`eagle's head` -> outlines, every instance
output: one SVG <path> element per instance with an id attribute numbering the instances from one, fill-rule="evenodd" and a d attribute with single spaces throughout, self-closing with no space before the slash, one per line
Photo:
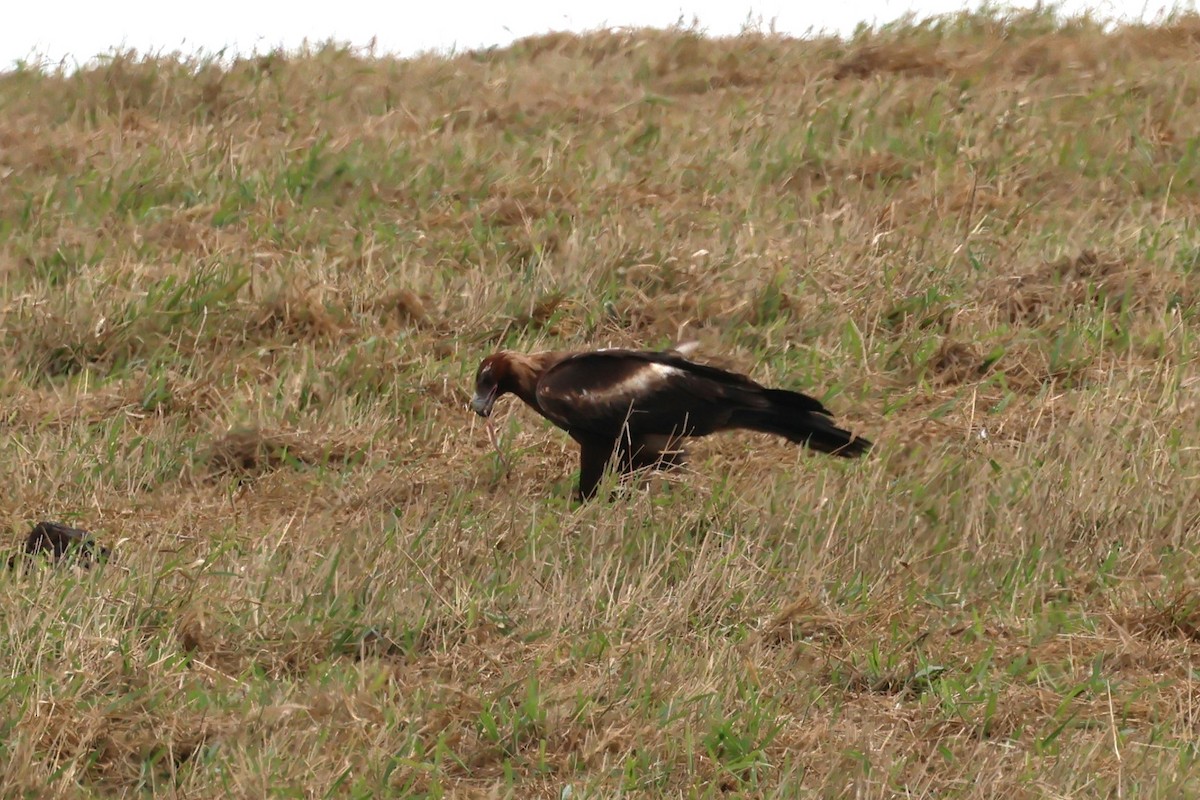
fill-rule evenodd
<path id="1" fill-rule="evenodd" d="M 484 418 L 489 416 L 497 398 L 511 390 L 507 384 L 511 376 L 511 367 L 508 354 L 502 351 L 487 357 L 480 364 L 476 374 L 474 395 L 470 403 L 471 409 Z"/>

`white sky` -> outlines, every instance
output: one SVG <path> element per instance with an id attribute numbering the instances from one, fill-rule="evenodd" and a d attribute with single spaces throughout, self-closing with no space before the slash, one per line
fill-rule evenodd
<path id="1" fill-rule="evenodd" d="M 850 33 L 858 22 L 882 24 L 910 12 L 925 16 L 981 5 L 979 0 L 630 0 L 575 3 L 550 0 L 464 0 L 457 2 L 394 0 L 293 0 L 217 0 L 182 2 L 167 0 L 8 0 L 0 22 L 0 70 L 11 68 L 16 60 L 38 56 L 73 67 L 119 46 L 136 48 L 139 52 L 248 53 L 333 39 L 361 46 L 376 38 L 378 51 L 409 55 L 424 50 L 461 50 L 510 42 L 515 38 L 555 30 L 587 30 L 599 27 L 644 26 L 662 27 L 698 18 L 701 28 L 714 35 L 737 33 L 749 19 L 797 36 L 812 30 Z M 1102 19 L 1153 19 L 1173 8 L 1195 9 L 1195 0 L 1064 0 L 1059 5 L 1068 14 L 1091 8 Z M 1015 0 L 1005 6 L 1030 7 L 1035 3 Z"/>

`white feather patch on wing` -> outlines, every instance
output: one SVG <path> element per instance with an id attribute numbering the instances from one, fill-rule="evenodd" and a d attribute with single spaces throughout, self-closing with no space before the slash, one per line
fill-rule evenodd
<path id="1" fill-rule="evenodd" d="M 641 366 L 634 372 L 624 379 L 605 386 L 593 386 L 573 392 L 579 399 L 592 403 L 605 404 L 616 398 L 634 396 L 650 390 L 673 376 L 686 374 L 684 370 L 665 364 L 650 362 Z M 539 387 L 539 395 L 544 391 L 543 387 Z"/>
<path id="2" fill-rule="evenodd" d="M 590 393 L 590 398 L 602 401 L 614 396 L 625 395 L 633 395 L 647 391 L 660 384 L 674 375 L 683 375 L 683 370 L 668 365 L 652 362 L 646 364 L 624 379 L 601 389 L 593 388 Z"/>

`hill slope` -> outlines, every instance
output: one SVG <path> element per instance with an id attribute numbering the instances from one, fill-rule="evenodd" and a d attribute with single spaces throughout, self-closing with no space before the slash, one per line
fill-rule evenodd
<path id="1" fill-rule="evenodd" d="M 173 789 L 184 795 L 545 796 L 769 795 L 1018 797 L 1194 794 L 1197 500 L 1200 18 L 1114 30 L 1037 15 L 956 17 L 835 40 L 800 41 L 755 35 L 711 42 L 687 31 L 554 35 L 452 59 L 392 61 L 336 50 L 263 57 L 229 66 L 127 55 L 70 77 L 27 70 L 0 75 L 0 221 L 3 519 L 14 543 L 31 522 L 50 517 L 93 530 L 118 556 L 102 571 L 43 570 L 0 579 L 1 657 L 15 680 L 0 702 L 10 732 L 0 758 L 0 794 L 74 795 Z M 767 436 L 724 436 L 697 446 L 691 473 L 582 509 L 568 502 L 575 456 L 568 439 L 511 401 L 500 413 L 501 460 L 464 406 L 475 364 L 494 347 L 663 346 L 681 336 L 701 341 L 700 357 L 815 394 L 877 449 L 861 464 L 812 457 Z"/>

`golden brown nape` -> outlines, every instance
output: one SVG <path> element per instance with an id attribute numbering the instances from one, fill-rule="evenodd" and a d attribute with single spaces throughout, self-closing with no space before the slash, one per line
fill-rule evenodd
<path id="1" fill-rule="evenodd" d="M 469 406 L 481 417 L 489 417 L 497 399 L 508 393 L 513 393 L 540 413 L 536 401 L 536 384 L 542 374 L 562 358 L 564 354 L 547 352 L 524 354 L 503 350 L 486 357 L 480 364 L 476 374 L 474 395 Z"/>

